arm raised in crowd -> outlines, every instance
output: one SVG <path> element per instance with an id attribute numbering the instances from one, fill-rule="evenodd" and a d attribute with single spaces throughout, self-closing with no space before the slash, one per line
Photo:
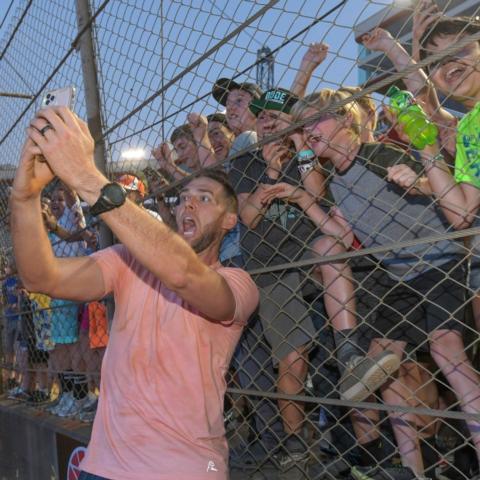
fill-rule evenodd
<path id="1" fill-rule="evenodd" d="M 217 321 L 232 320 L 235 310 L 235 303 L 232 292 L 224 278 L 204 262 L 183 238 L 163 223 L 156 220 L 146 211 L 127 199 L 122 206 L 102 214 L 102 218 L 112 230 L 119 240 L 140 263 L 162 281 L 165 286 L 175 292 L 193 307 L 198 309 L 205 315 Z M 83 200 L 92 206 L 100 196 L 101 189 L 109 182 L 96 167 L 93 158 L 93 140 L 85 123 L 65 107 L 55 107 L 42 110 L 32 124 L 37 128 L 30 128 L 27 133 L 37 145 L 55 174 L 78 193 Z M 53 126 L 43 136 L 38 132 L 47 122 Z"/>
<path id="2" fill-rule="evenodd" d="M 454 116 L 442 108 L 435 89 L 422 69 L 418 68 L 406 76 L 403 80 L 410 91 L 422 102 L 433 121 L 440 125 L 449 124 L 454 120 Z M 370 50 L 383 52 L 390 60 L 398 72 L 402 71 L 406 68 L 416 63 L 398 41 L 394 39 L 388 31 L 380 28 L 375 28 L 372 32 L 365 34 L 362 38 L 363 45 Z"/>
<path id="3" fill-rule="evenodd" d="M 215 153 L 208 135 L 208 119 L 203 115 L 192 112 L 187 117 L 190 127 L 198 149 L 199 163 L 204 168 L 216 164 Z"/>
<path id="4" fill-rule="evenodd" d="M 413 17 L 412 40 L 412 57 L 417 63 L 420 59 L 420 54 L 421 46 L 420 41 L 426 30 L 430 27 L 440 18 L 442 14 L 439 10 L 438 6 L 431 0 L 421 0 L 416 6 Z"/>
<path id="5" fill-rule="evenodd" d="M 307 51 L 303 57 L 297 74 L 290 89 L 291 92 L 301 98 L 305 96 L 306 89 L 309 82 L 314 71 L 326 58 L 328 51 L 328 45 L 321 43 L 311 43 L 308 48 Z"/>

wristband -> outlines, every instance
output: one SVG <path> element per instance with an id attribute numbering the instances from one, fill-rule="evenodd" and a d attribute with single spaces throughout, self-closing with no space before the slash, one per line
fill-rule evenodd
<path id="1" fill-rule="evenodd" d="M 438 153 L 432 157 L 424 158 L 422 158 L 422 163 L 425 168 L 429 168 L 433 166 L 437 161 L 442 161 L 444 160 L 444 156 L 440 153 Z"/>
<path id="2" fill-rule="evenodd" d="M 314 169 L 316 161 L 311 161 L 310 162 L 300 163 L 298 165 L 298 170 L 301 175 L 304 175 L 308 173 L 312 170 Z"/>
<path id="3" fill-rule="evenodd" d="M 274 185 L 277 183 L 277 179 L 274 179 L 265 174 L 264 173 L 260 179 L 260 183 L 270 185 Z"/>
<path id="4" fill-rule="evenodd" d="M 296 155 L 297 157 L 297 162 L 300 163 L 310 163 L 313 159 L 317 158 L 315 154 L 312 150 L 308 149 L 309 150 L 304 150 L 298 151 Z"/>

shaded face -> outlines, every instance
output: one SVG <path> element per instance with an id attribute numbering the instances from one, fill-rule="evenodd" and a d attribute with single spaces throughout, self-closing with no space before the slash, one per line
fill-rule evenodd
<path id="1" fill-rule="evenodd" d="M 142 202 L 143 198 L 139 191 L 126 189 L 127 193 L 127 198 L 131 201 L 137 204 L 139 204 Z"/>
<path id="2" fill-rule="evenodd" d="M 257 121 L 257 134 L 260 140 L 267 135 L 275 133 L 289 127 L 292 121 L 290 115 L 286 113 L 273 110 L 263 110 L 258 114 Z"/>
<path id="3" fill-rule="evenodd" d="M 64 190 L 60 190 L 56 189 L 53 193 L 51 197 L 50 209 L 54 216 L 58 219 L 62 216 L 65 210 L 66 206 L 66 200 Z"/>
<path id="4" fill-rule="evenodd" d="M 341 128 L 341 124 L 337 118 L 331 114 L 326 114 L 320 118 L 304 125 L 304 131 L 307 143 L 318 157 L 329 158 L 329 156 L 335 149 L 335 139 Z M 302 120 L 306 119 L 318 113 L 317 109 L 309 108 L 304 111 L 301 117 Z"/>
<path id="5" fill-rule="evenodd" d="M 181 192 L 179 196 L 179 202 L 175 213 L 178 233 L 184 238 L 198 254 L 208 248 L 211 244 L 223 237 L 224 233 L 223 223 L 226 215 L 226 209 L 222 185 L 212 179 L 203 177 L 199 177 L 188 183 Z"/>
<path id="6" fill-rule="evenodd" d="M 185 165 L 191 169 L 195 169 L 199 166 L 198 151 L 196 146 L 193 141 L 186 137 L 180 137 L 173 143 L 178 159 L 177 163 Z"/>
<path id="7" fill-rule="evenodd" d="M 234 140 L 234 136 L 233 132 L 220 122 L 213 121 L 208 123 L 208 135 L 213 148 L 215 153 L 215 157 L 217 161 L 221 161 L 228 157 L 229 152 Z"/>
<path id="8" fill-rule="evenodd" d="M 252 99 L 252 95 L 242 90 L 233 90 L 228 93 L 226 104 L 226 116 L 228 124 L 232 131 L 237 135 L 245 131 L 255 129 L 255 117 L 249 109 L 249 105 Z"/>
<path id="9" fill-rule="evenodd" d="M 436 87 L 445 94 L 450 95 L 455 99 L 461 101 L 469 100 L 480 101 L 480 47 L 479 42 L 472 42 L 456 53 L 451 56 L 447 56 L 440 61 L 430 65 L 428 69 L 430 76 Z M 425 48 L 428 54 L 438 53 L 444 51 L 459 39 L 456 35 L 444 35 L 433 38 L 435 43 L 428 43 Z"/>

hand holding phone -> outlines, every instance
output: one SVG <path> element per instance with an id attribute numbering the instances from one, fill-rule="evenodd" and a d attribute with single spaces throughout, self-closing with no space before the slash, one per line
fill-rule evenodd
<path id="1" fill-rule="evenodd" d="M 46 93 L 42 100 L 42 108 L 56 106 L 63 106 L 67 107 L 71 110 L 73 110 L 75 100 L 76 92 L 76 88 L 73 86 L 68 86 L 66 87 L 50 91 Z"/>

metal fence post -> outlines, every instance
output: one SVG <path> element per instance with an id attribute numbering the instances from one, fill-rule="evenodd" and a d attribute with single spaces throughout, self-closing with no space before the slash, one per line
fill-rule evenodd
<path id="1" fill-rule="evenodd" d="M 107 153 L 103 136 L 102 126 L 101 105 L 95 51 L 92 30 L 90 25 L 79 39 L 78 44 L 78 48 L 80 52 L 84 83 L 86 107 L 89 129 L 95 141 L 94 159 L 97 166 L 104 174 L 106 171 L 106 163 Z M 91 10 L 89 0 L 76 0 L 77 21 L 79 31 L 87 24 L 91 17 Z M 102 221 L 99 228 L 100 230 L 100 247 L 105 248 L 113 244 L 113 235 L 109 229 Z"/>

